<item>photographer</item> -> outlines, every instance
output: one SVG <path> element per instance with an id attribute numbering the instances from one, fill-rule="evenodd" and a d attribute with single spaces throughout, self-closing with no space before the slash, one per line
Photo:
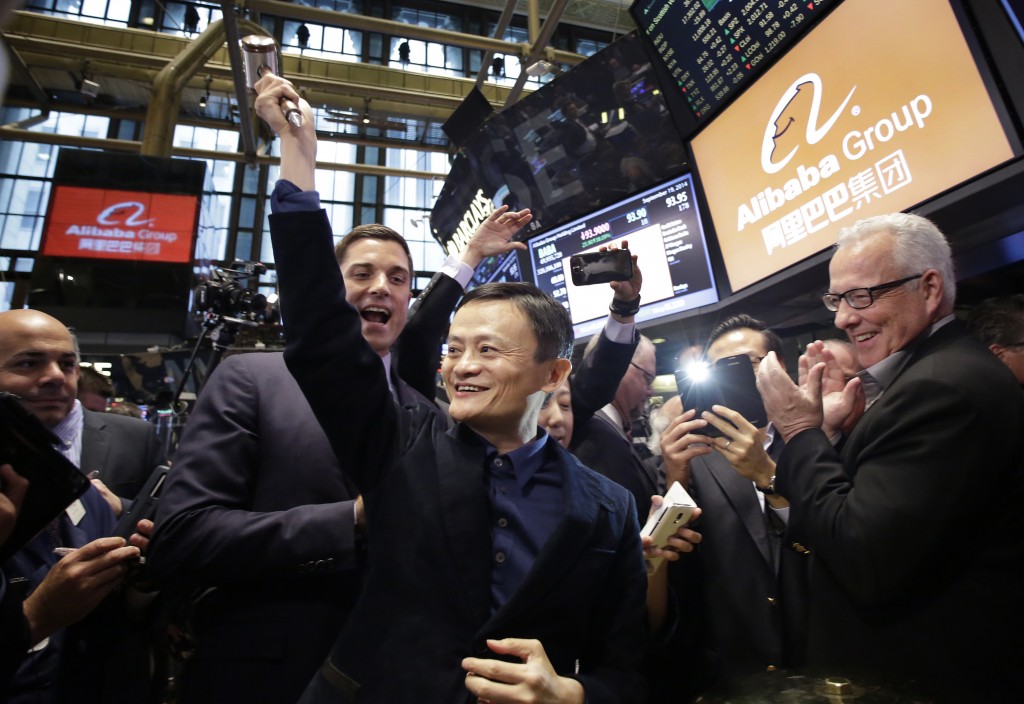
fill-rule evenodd
<path id="1" fill-rule="evenodd" d="M 806 589 L 807 549 L 784 538 L 789 502 L 773 490 L 774 468 L 782 444 L 771 426 L 757 428 L 733 409 L 717 406 L 699 419 L 691 407 L 671 421 L 661 437 L 661 450 L 667 481 L 688 481 L 690 493 L 704 512 L 698 527 L 703 536 L 702 548 L 674 575 L 682 616 L 691 620 L 687 633 L 699 655 L 693 674 L 700 688 L 729 678 L 802 663 L 806 628 Z M 709 363 L 737 355 L 748 356 L 755 370 L 771 350 L 781 358 L 781 340 L 760 321 L 743 314 L 722 321 L 710 335 L 706 356 Z M 721 432 L 719 438 L 706 435 L 709 425 Z"/>

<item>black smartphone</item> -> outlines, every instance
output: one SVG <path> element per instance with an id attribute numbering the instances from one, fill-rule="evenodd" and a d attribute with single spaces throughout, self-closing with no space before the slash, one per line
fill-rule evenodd
<path id="1" fill-rule="evenodd" d="M 144 519 L 154 520 L 160 496 L 170 467 L 161 464 L 151 474 L 134 501 L 131 510 L 123 512 L 113 534 L 128 540 L 132 534 L 136 532 L 138 521 Z"/>
<path id="2" fill-rule="evenodd" d="M 21 407 L 17 396 L 0 391 L 0 464 L 10 464 L 16 472 L 29 480 L 29 485 L 14 528 L 4 543 L 0 544 L 0 565 L 40 532 L 91 486 L 85 475 L 55 448 L 59 441 L 37 418 Z"/>
<path id="3" fill-rule="evenodd" d="M 572 281 L 575 286 L 582 286 L 628 280 L 633 277 L 633 266 L 632 255 L 628 249 L 611 249 L 603 252 L 594 252 L 578 254 L 571 257 L 569 262 Z"/>
<path id="4" fill-rule="evenodd" d="M 685 411 L 696 407 L 698 419 L 704 411 L 711 411 L 712 405 L 721 405 L 738 412 L 755 427 L 765 427 L 768 422 L 762 399 L 757 389 L 753 366 L 749 356 L 742 354 L 723 358 L 704 368 L 705 374 L 684 370 L 675 370 L 676 380 Z M 713 437 L 723 435 L 718 429 L 709 424 L 702 433 Z"/>

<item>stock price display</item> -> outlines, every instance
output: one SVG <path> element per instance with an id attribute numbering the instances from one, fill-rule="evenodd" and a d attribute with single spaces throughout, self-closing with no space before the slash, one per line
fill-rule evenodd
<path id="1" fill-rule="evenodd" d="M 630 10 L 640 30 L 649 39 L 695 117 L 703 119 L 737 91 L 747 78 L 763 69 L 768 59 L 788 45 L 828 6 L 835 4 L 835 0 L 638 0 Z"/>
<path id="2" fill-rule="evenodd" d="M 637 319 L 647 320 L 717 300 L 691 177 L 686 175 L 530 240 L 529 247 L 536 284 L 569 308 L 574 324 L 596 319 L 595 329 L 599 329 L 606 314 L 611 291 L 605 286 L 574 287 L 571 283 L 566 264 L 569 256 L 626 239 L 643 272 L 643 307 Z M 577 327 L 577 334 L 590 334 L 592 326 Z"/>

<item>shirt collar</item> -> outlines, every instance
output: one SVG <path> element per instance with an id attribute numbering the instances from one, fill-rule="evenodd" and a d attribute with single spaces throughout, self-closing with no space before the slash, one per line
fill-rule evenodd
<path id="1" fill-rule="evenodd" d="M 520 489 L 525 489 L 527 484 L 542 467 L 545 455 L 543 451 L 548 439 L 548 434 L 546 430 L 538 428 L 538 434 L 533 440 L 506 455 L 511 463 L 516 474 L 516 481 Z"/>
<path id="2" fill-rule="evenodd" d="M 902 349 L 895 352 L 859 373 L 858 376 L 869 376 L 879 386 L 879 393 L 887 388 L 896 378 L 907 360 L 916 350 L 920 345 L 938 330 L 953 320 L 955 316 L 950 314 L 932 324 Z"/>
<path id="3" fill-rule="evenodd" d="M 49 429 L 60 441 L 59 451 L 73 463 L 77 466 L 80 466 L 81 439 L 84 422 L 84 413 L 81 403 L 76 399 L 69 414 L 61 422 Z"/>
<path id="4" fill-rule="evenodd" d="M 544 449 L 547 443 L 549 436 L 545 429 L 538 427 L 538 433 L 533 439 L 517 449 L 503 455 L 511 464 L 516 477 L 516 482 L 520 489 L 524 489 L 526 485 L 543 466 L 545 459 Z M 485 447 L 486 454 L 489 459 L 498 455 L 497 450 L 493 445 L 463 424 L 459 423 L 448 433 L 451 437 L 473 438 L 480 444 Z"/>

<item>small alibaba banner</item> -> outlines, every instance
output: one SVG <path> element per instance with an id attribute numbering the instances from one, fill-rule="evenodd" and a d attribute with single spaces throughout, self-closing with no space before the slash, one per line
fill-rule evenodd
<path id="1" fill-rule="evenodd" d="M 197 196 L 86 188 L 54 184 L 42 249 L 43 255 L 157 262 L 186 263 L 191 261 L 199 200 Z"/>
<path id="2" fill-rule="evenodd" d="M 948 0 L 848 0 L 839 6 L 692 141 L 693 151 L 732 288 L 736 291 L 834 244 L 839 230 L 862 218 L 883 213 L 903 211 L 1013 157 L 1013 150 Z"/>

